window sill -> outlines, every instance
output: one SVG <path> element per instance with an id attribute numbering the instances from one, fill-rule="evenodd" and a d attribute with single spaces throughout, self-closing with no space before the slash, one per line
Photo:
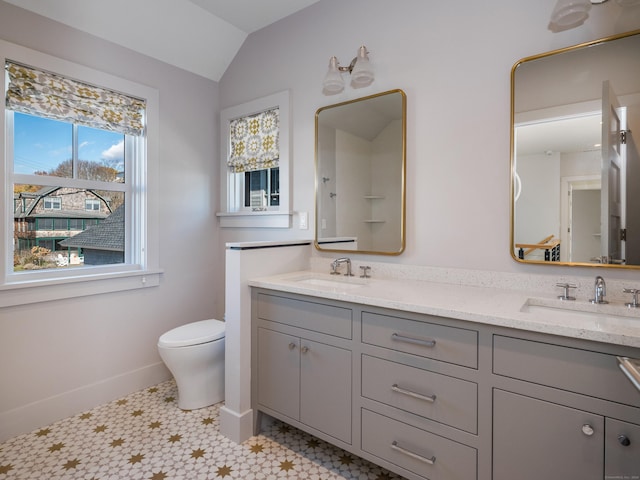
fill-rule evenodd
<path id="1" fill-rule="evenodd" d="M 220 222 L 220 227 L 225 228 L 291 228 L 292 212 L 268 211 L 260 212 L 220 212 L 216 214 Z"/>
<path id="2" fill-rule="evenodd" d="M 122 272 L 92 274 L 66 278 L 30 280 L 10 283 L 0 286 L 0 308 L 21 305 L 71 298 L 144 288 L 154 287 L 160 285 L 160 278 L 163 270 L 141 270 Z"/>

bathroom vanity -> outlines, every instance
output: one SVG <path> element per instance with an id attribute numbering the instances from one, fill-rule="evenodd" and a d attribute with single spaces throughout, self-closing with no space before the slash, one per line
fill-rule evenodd
<path id="1" fill-rule="evenodd" d="M 482 288 L 397 280 L 347 279 L 297 273 L 252 281 L 252 401 L 257 429 L 263 412 L 410 479 L 470 480 L 639 478 L 640 474 L 640 393 L 619 369 L 617 357 L 640 358 L 640 319 L 592 312 L 553 312 L 554 299 L 531 299 L 521 293 Z"/>

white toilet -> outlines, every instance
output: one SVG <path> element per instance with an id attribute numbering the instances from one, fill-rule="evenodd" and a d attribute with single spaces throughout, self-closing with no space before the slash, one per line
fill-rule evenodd
<path id="1" fill-rule="evenodd" d="M 183 325 L 167 332 L 160 336 L 158 343 L 158 350 L 161 358 L 174 377 L 178 390 L 178 408 L 185 410 L 192 410 L 209 406 L 224 400 L 224 361 L 225 323 L 218 320 L 204 320 Z"/>

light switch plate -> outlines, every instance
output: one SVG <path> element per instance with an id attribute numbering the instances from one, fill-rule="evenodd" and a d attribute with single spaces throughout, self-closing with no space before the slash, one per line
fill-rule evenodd
<path id="1" fill-rule="evenodd" d="M 308 229 L 308 212 L 299 212 L 299 229 L 304 230 Z"/>

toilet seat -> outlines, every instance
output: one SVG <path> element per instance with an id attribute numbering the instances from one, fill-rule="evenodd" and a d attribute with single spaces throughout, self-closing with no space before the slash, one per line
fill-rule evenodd
<path id="1" fill-rule="evenodd" d="M 161 347 L 171 348 L 197 345 L 214 341 L 225 337 L 225 322 L 218 320 L 202 320 L 177 327 L 167 332 L 160 337 L 158 341 L 158 346 Z"/>

